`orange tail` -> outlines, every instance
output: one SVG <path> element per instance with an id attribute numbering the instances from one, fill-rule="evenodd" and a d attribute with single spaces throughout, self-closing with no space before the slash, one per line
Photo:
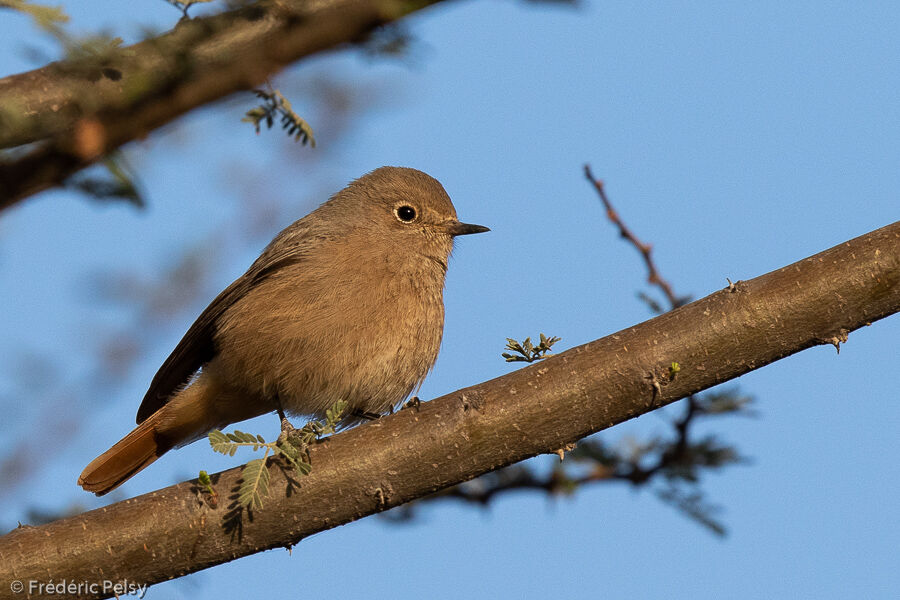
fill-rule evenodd
<path id="1" fill-rule="evenodd" d="M 86 491 L 93 492 L 98 496 L 106 494 L 143 469 L 176 445 L 175 441 L 167 439 L 159 433 L 159 411 L 145 421 L 105 452 L 91 462 L 80 475 L 77 483 Z"/>
<path id="2" fill-rule="evenodd" d="M 169 450 L 187 444 L 200 438 L 212 429 L 248 419 L 273 410 L 275 406 L 260 400 L 250 402 L 243 393 L 221 387 L 209 369 L 205 368 L 193 383 L 179 392 L 164 405 L 108 450 L 91 462 L 84 470 L 77 483 L 87 491 L 100 495 L 106 494 L 149 465 Z"/>

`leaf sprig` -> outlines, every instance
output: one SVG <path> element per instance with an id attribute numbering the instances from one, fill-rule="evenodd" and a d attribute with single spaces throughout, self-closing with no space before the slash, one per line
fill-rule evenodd
<path id="1" fill-rule="evenodd" d="M 293 110 L 289 101 L 277 90 L 273 89 L 269 91 L 257 89 L 253 92 L 264 102 L 259 106 L 254 108 L 247 112 L 241 122 L 248 122 L 253 124 L 258 135 L 263 122 L 271 129 L 274 124 L 276 117 L 280 119 L 281 127 L 290 135 L 294 136 L 296 141 L 315 147 L 315 139 L 310 125 Z"/>
<path id="2" fill-rule="evenodd" d="M 282 457 L 287 464 L 300 476 L 307 476 L 311 471 L 312 467 L 306 459 L 308 446 L 321 437 L 334 433 L 347 406 L 346 401 L 338 401 L 328 410 L 324 421 L 310 420 L 300 430 L 289 426 L 283 428 L 277 440 L 267 443 L 262 436 L 236 430 L 232 432 L 223 432 L 217 429 L 210 432 L 208 438 L 213 451 L 233 457 L 239 448 L 246 447 L 256 451 L 263 449 L 263 457 L 248 461 L 242 471 L 242 477 L 238 492 L 238 501 L 241 506 L 251 509 L 263 508 L 262 498 L 268 494 L 269 474 L 266 464 L 269 455 Z"/>
<path id="3" fill-rule="evenodd" d="M 505 348 L 513 353 L 504 352 L 501 356 L 508 362 L 526 362 L 531 363 L 553 355 L 550 351 L 552 346 L 562 338 L 554 336 L 548 337 L 540 332 L 540 343 L 535 346 L 529 336 L 521 343 L 512 338 L 507 338 L 507 344 Z"/>

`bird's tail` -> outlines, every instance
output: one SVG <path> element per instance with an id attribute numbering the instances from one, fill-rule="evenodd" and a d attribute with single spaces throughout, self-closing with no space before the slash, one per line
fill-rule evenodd
<path id="1" fill-rule="evenodd" d="M 203 371 L 191 385 L 175 394 L 172 399 L 140 424 L 126 436 L 90 463 L 79 476 L 78 483 L 85 490 L 100 495 L 106 494 L 149 465 L 169 450 L 197 440 L 213 429 L 260 415 L 273 409 L 263 402 L 250 402 L 246 396 L 223 388 L 209 372 Z"/>
<path id="2" fill-rule="evenodd" d="M 178 440 L 172 440 L 160 432 L 163 413 L 166 405 L 144 421 L 122 439 L 87 465 L 78 480 L 78 484 L 86 491 L 93 492 L 99 496 L 107 493 L 149 465 L 169 450 L 178 445 Z"/>

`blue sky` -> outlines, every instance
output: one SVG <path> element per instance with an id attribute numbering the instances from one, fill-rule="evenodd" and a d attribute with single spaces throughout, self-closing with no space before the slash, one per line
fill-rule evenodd
<path id="1" fill-rule="evenodd" d="M 605 335 L 650 317 L 635 293 L 646 288 L 639 258 L 614 232 L 580 170 L 589 161 L 628 224 L 654 245 L 660 268 L 680 293 L 704 296 L 731 280 L 751 278 L 897 220 L 900 169 L 900 9 L 893 3 L 675 3 L 585 2 L 575 9 L 506 2 L 467 2 L 435 7 L 407 21 L 418 42 L 408 61 L 371 60 L 351 50 L 308 61 L 275 79 L 318 134 L 317 149 L 290 148 L 275 131 L 256 136 L 239 118 L 253 103 L 246 97 L 205 109 L 127 149 L 150 204 L 146 210 L 98 205 L 67 192 L 50 192 L 0 216 L 0 284 L 4 327 L 0 347 L 0 403 L 7 415 L 0 430 L 0 453 L 30 447 L 35 473 L 4 497 L 0 522 L 14 524 L 29 506 L 59 511 L 77 501 L 88 507 L 101 505 L 74 485 L 82 466 L 128 430 L 150 377 L 204 305 L 245 269 L 272 235 L 354 177 L 383 164 L 419 167 L 442 180 L 463 220 L 491 226 L 492 233 L 459 240 L 446 289 L 447 319 L 441 357 L 419 396 L 427 399 L 513 370 L 499 356 L 507 337 L 558 334 L 562 350 Z M 703 423 L 699 432 L 716 432 L 753 460 L 705 480 L 708 498 L 721 505 L 729 536 L 717 539 L 644 491 L 611 484 L 585 489 L 569 499 L 523 494 L 501 498 L 486 511 L 451 504 L 431 506 L 413 524 L 397 526 L 372 518 L 306 539 L 291 552 L 270 551 L 150 589 L 151 599 L 324 593 L 349 598 L 552 598 L 556 597 L 779 598 L 889 598 L 900 586 L 895 554 L 900 541 L 896 371 L 900 320 L 895 316 L 852 334 L 838 357 L 831 347 L 814 348 L 743 377 L 732 385 L 755 397 L 759 417 Z M 96 371 L 97 348 L 134 326 L 134 306 L 97 300 L 98 274 L 117 271 L 153 284 L 184 249 L 194 247 L 213 264 L 192 306 L 145 330 L 134 367 L 115 379 Z M 145 25 L 168 29 L 179 14 L 160 0 L 137 3 L 86 1 L 67 5 L 77 31 L 107 30 L 133 41 Z M 197 444 L 167 456 L 121 488 L 120 499 L 238 463 Z M 28 45 L 53 49 L 23 18 L 0 11 L 0 74 L 37 67 L 24 50 Z M 318 83 L 324 75 L 366 91 L 359 118 L 332 119 Z M 639 418 L 602 434 L 609 442 L 665 432 L 675 409 Z M 275 418 L 255 422 L 253 431 L 275 433 Z"/>

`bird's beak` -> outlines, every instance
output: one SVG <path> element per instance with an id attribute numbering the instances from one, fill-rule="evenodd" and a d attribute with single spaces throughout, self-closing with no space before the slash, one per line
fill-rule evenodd
<path id="1" fill-rule="evenodd" d="M 467 235 L 491 231 L 489 228 L 481 225 L 471 224 L 454 221 L 455 222 L 447 223 L 446 232 L 452 236 Z"/>

